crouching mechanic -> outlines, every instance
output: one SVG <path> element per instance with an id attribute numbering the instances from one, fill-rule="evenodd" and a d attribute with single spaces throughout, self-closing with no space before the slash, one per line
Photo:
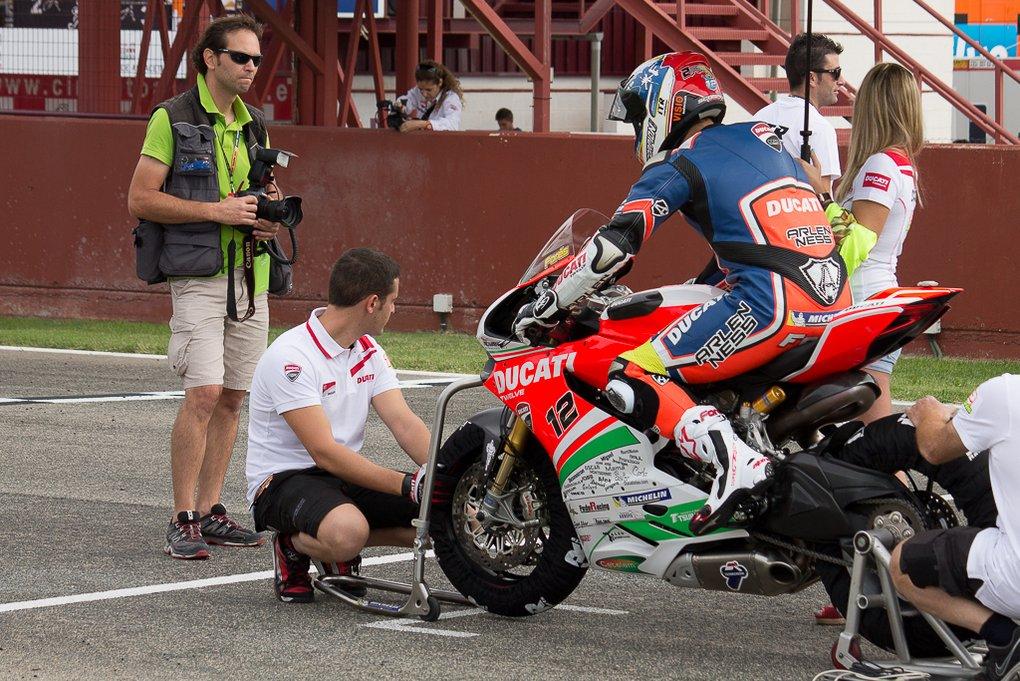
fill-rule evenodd
<path id="1" fill-rule="evenodd" d="M 275 595 L 283 602 L 312 602 L 313 591 L 308 573 L 311 557 L 322 562 L 328 574 L 357 575 L 362 547 L 370 545 L 411 546 L 415 532 L 410 523 L 416 513 L 431 433 L 405 402 L 389 359 L 371 335 L 381 333 L 393 311 L 399 285 L 399 267 L 391 258 L 373 249 L 357 248 L 345 252 L 331 269 L 327 307 L 314 310 L 307 322 L 282 334 L 266 351 L 255 370 L 250 401 L 249 441 L 246 465 L 248 492 L 257 528 L 274 530 Z M 413 475 L 381 467 L 361 454 L 369 406 L 374 408 L 402 448 L 419 467 Z"/>
<path id="2" fill-rule="evenodd" d="M 916 429 L 917 445 L 923 458 L 935 466 L 966 456 L 968 452 L 988 451 L 988 470 L 998 514 L 995 527 L 980 528 L 971 526 L 925 531 L 897 545 L 891 555 L 891 573 L 898 593 L 925 612 L 978 633 L 988 644 L 989 652 L 986 664 L 986 679 L 998 680 L 1020 663 L 1020 629 L 1013 620 L 1020 617 L 1020 500 L 1015 491 L 1020 488 L 1020 376 L 1005 374 L 981 384 L 955 415 L 952 408 L 929 396 L 912 405 L 906 412 Z"/>
<path id="3" fill-rule="evenodd" d="M 711 245 L 716 258 L 698 282 L 719 286 L 725 293 L 698 306 L 660 331 L 647 343 L 622 355 L 612 366 L 605 394 L 617 410 L 633 415 L 644 427 L 674 438 L 684 454 L 715 465 L 717 473 L 707 504 L 690 520 L 690 528 L 698 535 L 726 523 L 743 500 L 764 487 L 773 473 L 770 459 L 738 439 L 724 415 L 711 407 L 697 406 L 680 383 L 706 383 L 730 378 L 769 362 L 804 339 L 820 336 L 827 318 L 851 304 L 845 270 L 831 226 L 800 165 L 782 148 L 782 129 L 763 122 L 721 125 L 725 110 L 723 95 L 703 55 L 692 52 L 662 55 L 639 66 L 620 86 L 609 117 L 635 125 L 637 158 L 645 165 L 641 176 L 609 223 L 588 241 L 553 286 L 519 312 L 514 330 L 523 341 L 538 328 L 552 326 L 565 316 L 573 304 L 621 275 L 644 242 L 675 212 L 679 212 Z"/>

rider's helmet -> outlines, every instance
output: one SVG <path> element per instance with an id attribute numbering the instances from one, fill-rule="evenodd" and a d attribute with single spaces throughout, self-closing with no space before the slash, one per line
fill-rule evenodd
<path id="1" fill-rule="evenodd" d="M 696 52 L 676 52 L 658 56 L 640 65 L 629 77 L 622 81 L 610 110 L 609 119 L 633 124 L 635 128 L 635 153 L 643 164 L 660 152 L 678 147 L 687 131 L 695 122 L 708 118 L 718 123 L 722 121 L 725 111 L 725 102 L 721 89 L 704 56 Z"/>

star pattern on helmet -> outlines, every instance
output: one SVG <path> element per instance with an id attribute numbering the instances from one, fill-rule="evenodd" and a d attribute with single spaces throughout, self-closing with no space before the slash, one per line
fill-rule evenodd
<path id="1" fill-rule="evenodd" d="M 649 87 L 651 83 L 652 78 L 652 74 L 646 73 L 641 79 L 641 85 L 645 87 Z"/>

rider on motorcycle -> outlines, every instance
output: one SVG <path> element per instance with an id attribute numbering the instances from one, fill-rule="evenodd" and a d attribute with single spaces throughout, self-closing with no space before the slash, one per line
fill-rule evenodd
<path id="1" fill-rule="evenodd" d="M 726 104 L 717 81 L 701 53 L 685 52 L 662 55 L 643 63 L 621 84 L 608 118 L 634 124 L 636 153 L 644 171 L 609 223 L 589 239 L 551 288 L 518 312 L 514 332 L 524 341 L 532 328 L 550 328 L 566 315 L 572 305 L 618 276 L 657 228 L 677 210 L 709 242 L 716 259 L 697 281 L 720 287 L 726 292 L 685 313 L 644 344 L 621 355 L 611 368 L 605 394 L 616 409 L 633 415 L 645 427 L 673 437 L 685 455 L 716 465 L 716 477 L 706 504 L 689 523 L 692 531 L 699 535 L 727 522 L 742 500 L 765 487 L 772 475 L 771 460 L 738 439 L 726 417 L 710 406 L 697 405 L 681 384 L 713 382 L 739 375 L 768 362 L 808 338 L 819 336 L 832 315 L 851 304 L 846 271 L 823 202 L 831 199 L 815 196 L 798 161 L 784 151 L 780 137 L 785 130 L 761 121 L 721 126 Z M 829 206 L 835 226 L 843 214 Z"/>

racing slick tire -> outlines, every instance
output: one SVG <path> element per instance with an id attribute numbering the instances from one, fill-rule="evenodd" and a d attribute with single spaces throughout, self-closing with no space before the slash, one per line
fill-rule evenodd
<path id="1" fill-rule="evenodd" d="M 485 490 L 483 475 L 486 437 L 483 428 L 468 422 L 451 435 L 439 451 L 437 464 L 452 492 L 433 499 L 429 531 L 441 570 L 458 591 L 484 609 L 505 616 L 530 616 L 555 606 L 571 594 L 586 573 L 587 563 L 568 511 L 563 501 L 557 476 L 548 455 L 532 442 L 518 459 L 506 490 L 511 492 L 512 506 L 518 520 L 540 520 L 524 530 L 503 523 L 484 529 L 475 517 Z"/>

